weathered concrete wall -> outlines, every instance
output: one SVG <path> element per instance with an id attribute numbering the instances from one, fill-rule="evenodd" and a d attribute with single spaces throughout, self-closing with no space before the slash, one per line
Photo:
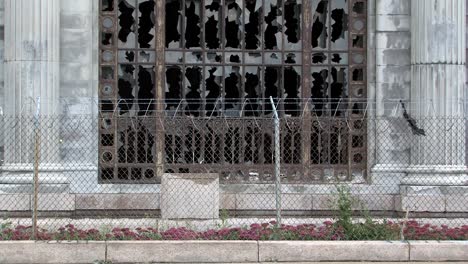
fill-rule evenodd
<path id="1" fill-rule="evenodd" d="M 0 107 L 1 109 L 3 103 L 4 85 L 4 62 L 3 64 L 4 58 L 4 1 L 0 0 Z"/>
<path id="2" fill-rule="evenodd" d="M 61 40 L 60 44 L 61 68 L 60 95 L 62 99 L 63 110 L 68 114 L 93 113 L 97 109 L 90 100 L 90 98 L 97 97 L 98 61 L 97 48 L 98 50 L 98 7 L 99 1 L 91 0 L 83 0 L 77 1 L 61 0 Z"/>
<path id="3" fill-rule="evenodd" d="M 98 109 L 96 100 L 98 88 L 98 11 L 99 1 L 93 0 L 81 0 L 77 1 L 61 0 L 61 26 L 60 53 L 61 61 L 60 92 L 62 112 L 67 116 L 78 115 L 97 115 Z M 62 161 L 66 164 L 75 164 L 64 173 L 70 179 L 71 192 L 98 192 L 97 174 L 98 146 L 97 142 L 98 136 L 96 120 L 90 118 L 80 119 L 74 117 L 66 119 L 63 123 L 61 151 Z"/>
<path id="4" fill-rule="evenodd" d="M 402 174 L 397 173 L 408 164 L 410 151 L 408 142 L 404 142 L 405 137 L 401 134 L 409 132 L 401 129 L 407 127 L 397 122 L 401 122 L 401 118 L 395 120 L 391 117 L 402 117 L 402 110 L 399 101 L 407 102 L 410 96 L 409 92 L 411 87 L 411 68 L 410 64 L 411 40 L 410 24 L 411 0 L 376 0 L 376 26 L 375 30 L 376 56 L 375 76 L 376 80 L 375 97 L 375 113 L 379 118 L 374 139 L 375 145 L 375 159 L 373 171 L 373 179 L 376 184 L 388 185 L 391 181 L 398 184 Z"/>
<path id="5" fill-rule="evenodd" d="M 395 0 L 391 1 L 385 0 L 377 0 L 376 3 L 376 55 L 376 77 L 377 87 L 376 92 L 377 110 L 378 114 L 388 116 L 392 115 L 394 108 L 398 106 L 398 99 L 408 100 L 411 80 L 410 75 L 410 45 L 411 41 L 410 24 L 410 5 L 411 1 L 405 0 Z"/>

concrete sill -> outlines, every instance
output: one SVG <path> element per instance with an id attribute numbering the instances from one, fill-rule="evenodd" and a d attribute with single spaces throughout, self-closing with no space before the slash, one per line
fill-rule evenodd
<path id="1" fill-rule="evenodd" d="M 468 261 L 468 241 L 445 241 L 441 242 L 433 241 L 348 241 L 141 241 L 110 241 L 106 242 L 84 241 L 65 242 L 57 241 L 46 242 L 22 241 L 5 241 L 0 243 L 0 263 L 4 264 L 41 263 L 72 263 L 76 264 L 107 260 L 113 263 L 133 263 L 137 262 L 150 263 L 160 262 L 169 263 L 227 263 L 288 262 L 358 261 L 397 262 L 420 261 Z"/>

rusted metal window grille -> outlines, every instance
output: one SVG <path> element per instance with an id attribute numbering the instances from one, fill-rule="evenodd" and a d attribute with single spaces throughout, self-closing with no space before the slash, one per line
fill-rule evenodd
<path id="1" fill-rule="evenodd" d="M 287 182 L 323 182 L 330 178 L 350 180 L 356 177 L 365 178 L 366 166 L 365 110 L 366 86 L 366 56 L 367 0 L 100 0 L 100 115 L 100 178 L 101 182 L 126 183 L 153 183 L 158 181 L 154 165 L 160 155 L 166 172 L 221 172 L 223 182 L 259 183 L 272 181 L 273 157 L 272 108 L 268 98 L 273 97 L 282 116 L 282 165 Z M 157 135 L 158 126 L 164 127 L 164 134 Z"/>

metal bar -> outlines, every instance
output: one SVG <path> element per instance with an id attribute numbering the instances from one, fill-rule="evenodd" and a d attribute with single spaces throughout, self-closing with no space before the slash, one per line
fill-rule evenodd
<path id="1" fill-rule="evenodd" d="M 275 168 L 275 189 L 276 211 L 276 221 L 277 227 L 281 227 L 281 177 L 280 173 L 281 169 L 281 157 L 280 153 L 281 149 L 280 134 L 280 122 L 276 107 L 274 102 L 273 97 L 270 96 L 270 100 L 272 107 L 274 117 L 275 143 L 274 141 L 275 149 L 275 162 L 274 160 Z"/>
<path id="2" fill-rule="evenodd" d="M 34 135 L 35 133 L 34 142 L 34 164 L 33 187 L 33 207 L 32 216 L 33 238 L 35 240 L 37 240 L 37 233 L 38 229 L 37 225 L 38 209 L 38 199 L 39 177 L 39 170 L 40 148 L 40 97 L 38 97 L 37 100 L 36 112 L 34 120 Z"/>

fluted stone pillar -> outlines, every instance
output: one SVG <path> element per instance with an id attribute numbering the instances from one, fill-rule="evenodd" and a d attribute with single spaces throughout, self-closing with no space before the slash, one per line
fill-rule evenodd
<path id="1" fill-rule="evenodd" d="M 59 148 L 60 144 L 59 129 L 59 122 L 51 117 L 58 114 L 59 104 L 59 82 L 60 72 L 59 68 L 60 44 L 60 0 L 5 0 L 5 69 L 4 124 L 5 130 L 4 137 L 5 155 L 0 178 L 0 192 L 7 190 L 15 191 L 19 188 L 26 189 L 20 184 L 31 185 L 34 156 L 34 131 L 35 127 L 32 121 L 38 105 L 37 98 L 40 97 L 40 109 L 41 121 L 39 126 L 40 132 L 40 182 L 44 184 L 41 190 L 45 191 L 49 183 L 52 191 L 62 191 L 68 188 L 66 178 L 62 176 L 60 162 Z"/>
<path id="2" fill-rule="evenodd" d="M 412 0 L 411 13 L 411 77 L 411 102 L 407 107 L 412 117 L 416 120 L 419 127 L 425 130 L 426 136 L 414 136 L 411 148 L 411 164 L 408 169 L 408 176 L 403 179 L 403 184 L 429 186 L 466 185 L 468 181 L 465 160 L 465 128 L 463 102 L 465 98 L 465 83 L 466 51 L 465 38 L 466 24 L 465 20 L 466 0 Z"/>

